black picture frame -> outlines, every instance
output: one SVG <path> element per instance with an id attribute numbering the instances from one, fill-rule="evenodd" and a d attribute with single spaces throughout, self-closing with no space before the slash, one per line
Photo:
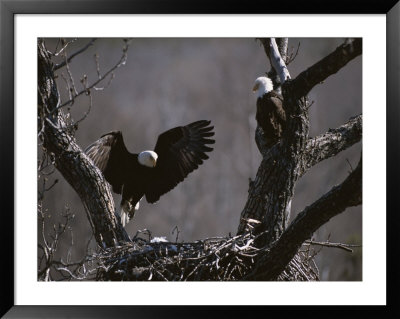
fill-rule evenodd
<path id="1" fill-rule="evenodd" d="M 216 14 L 220 13 L 231 14 L 279 14 L 306 13 L 325 14 L 386 14 L 387 22 L 387 129 L 386 133 L 387 157 L 387 278 L 381 278 L 387 282 L 387 306 L 370 308 L 366 307 L 336 307 L 329 310 L 331 315 L 360 316 L 361 312 L 368 311 L 370 315 L 384 317 L 399 315 L 399 309 L 396 304 L 398 273 L 394 258 L 398 250 L 395 229 L 398 224 L 398 207 L 395 200 L 398 192 L 394 183 L 399 179 L 398 164 L 400 160 L 398 136 L 400 136 L 400 89 L 399 80 L 400 4 L 395 0 L 388 1 L 336 0 L 285 1 L 284 5 L 276 1 L 257 1 L 236 3 L 209 1 L 186 1 L 138 0 L 134 1 L 114 0 L 89 0 L 69 1 L 65 0 L 39 1 L 0 0 L 1 41 L 0 106 L 0 177 L 2 188 L 0 193 L 3 230 L 1 232 L 1 287 L 2 293 L 0 314 L 6 318 L 95 318 L 127 317 L 146 318 L 157 318 L 161 316 L 181 317 L 185 316 L 196 317 L 214 316 L 223 317 L 232 314 L 244 317 L 255 311 L 272 311 L 277 315 L 283 315 L 282 309 L 275 307 L 264 308 L 256 307 L 249 309 L 245 307 L 200 307 L 140 306 L 14 306 L 14 200 L 14 149 L 14 19 L 16 14 L 110 14 L 129 13 L 142 14 L 148 13 L 159 14 Z M 308 307 L 287 307 L 283 312 L 290 312 L 294 315 L 305 315 L 309 313 Z M 325 307 L 317 307 L 323 311 Z"/>

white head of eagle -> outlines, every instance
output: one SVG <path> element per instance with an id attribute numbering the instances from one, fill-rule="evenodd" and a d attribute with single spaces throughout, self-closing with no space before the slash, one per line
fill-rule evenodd
<path id="1" fill-rule="evenodd" d="M 257 97 L 261 97 L 265 94 L 273 90 L 273 83 L 271 79 L 267 77 L 263 76 L 262 77 L 258 77 L 255 81 L 254 87 L 253 88 L 253 92 L 255 92 L 257 93 Z"/>
<path id="2" fill-rule="evenodd" d="M 148 150 L 146 151 L 144 151 L 138 154 L 138 162 L 142 165 L 147 167 L 154 168 L 156 165 L 158 157 L 157 153 L 153 152 L 155 151 Z"/>

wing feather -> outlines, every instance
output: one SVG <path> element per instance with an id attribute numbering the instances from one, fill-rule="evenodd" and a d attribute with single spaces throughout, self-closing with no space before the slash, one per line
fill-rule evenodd
<path id="1" fill-rule="evenodd" d="M 94 163 L 102 172 L 107 181 L 110 183 L 115 193 L 121 194 L 122 186 L 125 181 L 125 175 L 124 170 L 126 166 L 127 160 L 129 157 L 129 153 L 124 143 L 121 131 L 115 131 L 102 135 L 100 138 L 86 148 L 85 152 Z"/>
<path id="2" fill-rule="evenodd" d="M 200 120 L 184 126 L 176 127 L 165 132 L 159 136 L 154 150 L 158 155 L 157 165 L 154 169 L 151 177 L 151 181 L 146 192 L 146 198 L 148 202 L 153 203 L 157 201 L 164 194 L 172 189 L 187 177 L 187 175 L 199 167 L 204 161 L 209 158 L 205 153 L 214 149 L 206 145 L 215 143 L 215 140 L 208 138 L 214 136 L 213 126 L 209 126 L 212 121 Z"/>

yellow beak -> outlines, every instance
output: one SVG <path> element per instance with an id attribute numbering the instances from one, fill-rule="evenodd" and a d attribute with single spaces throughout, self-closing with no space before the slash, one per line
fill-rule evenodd
<path id="1" fill-rule="evenodd" d="M 258 90 L 259 86 L 258 82 L 257 84 L 255 84 L 252 90 L 254 92 L 256 92 Z"/>

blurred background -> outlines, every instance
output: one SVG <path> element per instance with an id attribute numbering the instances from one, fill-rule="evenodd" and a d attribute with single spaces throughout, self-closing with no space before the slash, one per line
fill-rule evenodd
<path id="1" fill-rule="evenodd" d="M 76 136 L 79 145 L 84 149 L 103 134 L 113 130 L 121 130 L 128 150 L 135 153 L 154 148 L 158 135 L 171 128 L 203 119 L 211 120 L 215 128 L 216 143 L 210 158 L 172 191 L 162 196 L 157 204 L 149 204 L 143 199 L 133 221 L 125 227 L 132 238 L 138 230 L 149 229 L 153 236 L 164 236 L 175 242 L 178 233 L 178 241 L 192 241 L 214 236 L 225 236 L 236 233 L 241 212 L 246 202 L 249 178 L 254 179 L 261 157 L 254 141 L 256 98 L 251 89 L 255 79 L 269 70 L 270 66 L 262 46 L 252 38 L 139 38 L 132 40 L 128 53 L 127 63 L 116 70 L 114 79 L 105 90 L 92 91 L 93 105 L 86 119 L 80 123 Z M 308 97 L 314 102 L 310 110 L 310 136 L 315 136 L 344 123 L 352 116 L 362 113 L 362 57 L 360 56 L 311 91 Z M 86 244 L 91 236 L 91 229 L 79 197 L 57 171 L 50 177 L 49 186 L 54 179 L 60 180 L 46 195 L 44 202 L 46 213 L 46 235 L 51 233 L 53 225 L 63 221 L 61 215 L 67 208 L 76 215 L 71 224 L 73 232 L 67 232 L 59 245 L 58 256 L 66 260 L 67 254 L 72 261 L 81 259 L 85 253 Z M 313 167 L 297 184 L 292 205 L 291 219 L 346 177 L 352 166 L 356 168 L 361 152 L 361 142 L 343 152 Z M 80 79 L 87 74 L 89 84 L 97 79 L 95 56 L 97 53 L 101 74 L 115 65 L 121 56 L 124 43 L 122 39 L 97 39 L 91 47 L 71 61 L 70 68 L 78 90 L 82 89 Z M 353 253 L 333 248 L 322 248 L 316 258 L 321 280 L 362 280 L 362 248 L 355 248 Z M 358 244 L 362 244 L 362 206 L 349 209 L 332 219 L 314 234 L 314 240 Z M 288 67 L 292 78 L 331 52 L 346 40 L 339 38 L 289 38 L 289 52 L 295 53 L 300 43 L 297 57 Z M 89 108 L 89 98 L 81 95 L 71 108 L 72 119 L 79 120 Z M 58 86 L 63 102 L 68 100 L 67 84 L 62 77 L 68 78 L 66 68 L 56 71 Z M 79 39 L 68 47 L 69 56 L 88 43 L 91 39 Z M 55 50 L 58 39 L 46 39 L 46 46 L 51 51 Z M 118 212 L 121 195 L 113 195 Z M 38 240 L 41 241 L 41 232 L 38 225 Z M 99 87 L 108 84 L 106 79 Z"/>

